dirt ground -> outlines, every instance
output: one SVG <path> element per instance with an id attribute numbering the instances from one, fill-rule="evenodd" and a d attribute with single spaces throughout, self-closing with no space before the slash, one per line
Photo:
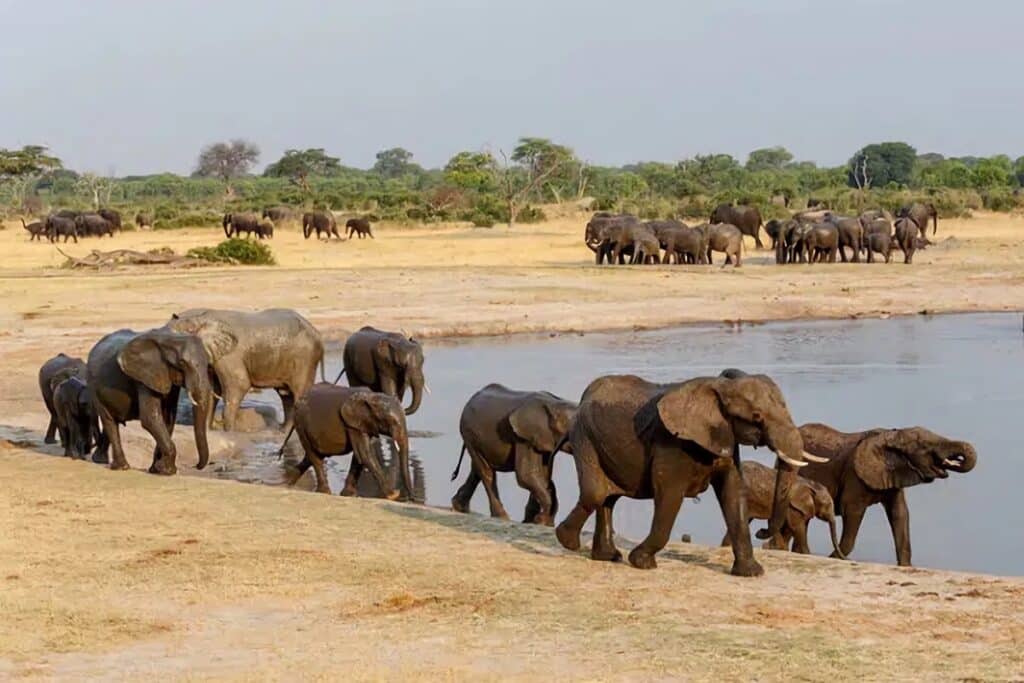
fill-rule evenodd
<path id="1" fill-rule="evenodd" d="M 540 225 L 489 229 L 376 227 L 377 239 L 324 244 L 303 240 L 296 228 L 280 229 L 272 244 L 279 266 L 178 271 L 150 267 L 89 274 L 57 269 L 63 259 L 52 245 L 32 242 L 15 222 L 0 232 L 0 367 L 4 367 L 0 412 L 0 678 L 207 680 L 385 678 L 504 680 L 542 676 L 569 679 L 736 679 L 1003 680 L 1024 678 L 1024 581 L 808 558 L 758 550 L 768 575 L 754 580 L 730 578 L 728 550 L 673 543 L 653 573 L 593 562 L 560 549 L 550 530 L 412 506 L 188 477 L 195 459 L 189 429 L 179 430 L 181 476 L 167 479 L 64 460 L 40 443 L 46 420 L 34 377 L 40 364 L 59 350 L 84 356 L 97 337 L 122 326 L 146 330 L 186 307 L 297 308 L 334 340 L 367 323 L 428 336 L 446 336 L 649 327 L 691 322 L 914 314 L 920 311 L 1018 310 L 1024 298 L 1024 219 L 999 215 L 940 221 L 937 245 L 916 255 L 914 264 L 774 267 L 767 252 L 748 250 L 743 267 L 595 267 L 582 242 L 584 215 L 567 214 Z M 173 247 L 177 252 L 223 239 L 215 229 L 131 233 L 59 247 L 80 257 L 93 249 Z M 135 426 L 125 441 L 134 466 L 145 463 L 152 441 Z M 214 460 L 233 442 L 218 432 L 211 439 Z"/>

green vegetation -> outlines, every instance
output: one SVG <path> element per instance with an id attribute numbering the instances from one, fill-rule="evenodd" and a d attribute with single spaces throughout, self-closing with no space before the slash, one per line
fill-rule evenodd
<path id="1" fill-rule="evenodd" d="M 272 252 L 268 246 L 261 242 L 239 238 L 230 238 L 220 243 L 215 247 L 198 247 L 190 249 L 186 255 L 193 258 L 201 259 L 215 263 L 227 263 L 235 265 L 276 265 Z"/>
<path id="2" fill-rule="evenodd" d="M 965 215 L 976 209 L 1008 211 L 1024 208 L 1024 157 L 1013 160 L 1008 156 L 947 158 L 935 153 L 920 154 L 904 142 L 885 142 L 867 145 L 854 153 L 845 165 L 830 168 L 795 159 L 785 147 L 754 149 L 744 163 L 727 154 L 699 155 L 673 163 L 646 161 L 615 167 L 589 165 L 570 149 L 543 138 L 524 137 L 510 150 L 469 150 L 456 153 L 441 169 L 422 168 L 407 149 L 396 147 L 380 151 L 371 169 L 354 169 L 321 148 L 290 149 L 258 175 L 251 173 L 260 153 L 256 146 L 243 140 L 212 144 L 201 150 L 196 171 L 190 178 L 169 173 L 111 178 L 66 169 L 44 147 L 29 146 L 19 150 L 0 150 L 0 203 L 12 213 L 42 214 L 54 208 L 88 209 L 101 205 L 122 209 L 128 215 L 140 209 L 154 213 L 156 229 L 218 225 L 223 211 L 255 211 L 277 204 L 369 214 L 380 220 L 425 222 L 467 221 L 480 226 L 531 222 L 544 219 L 535 205 L 593 198 L 595 209 L 634 212 L 646 218 L 705 218 L 719 202 L 739 202 L 758 205 L 765 216 L 776 217 L 804 207 L 813 198 L 838 211 L 847 213 L 878 206 L 893 209 L 910 200 L 933 201 L 944 216 Z"/>

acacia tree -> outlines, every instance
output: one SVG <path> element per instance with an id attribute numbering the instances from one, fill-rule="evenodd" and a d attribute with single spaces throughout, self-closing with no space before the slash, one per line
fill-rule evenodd
<path id="1" fill-rule="evenodd" d="M 524 205 L 546 181 L 567 165 L 576 163 L 575 155 L 570 148 L 556 144 L 547 139 L 527 137 L 519 139 L 519 144 L 514 148 L 510 157 L 501 150 L 502 163 L 496 166 L 499 191 L 506 205 L 508 214 L 507 218 L 509 227 L 513 226 Z"/>
<path id="2" fill-rule="evenodd" d="M 229 142 L 220 142 L 207 145 L 200 151 L 194 176 L 218 178 L 225 184 L 225 195 L 232 196 L 234 192 L 232 185 L 232 180 L 246 174 L 258 160 L 260 155 L 260 150 L 254 143 L 241 139 L 236 139 Z"/>
<path id="3" fill-rule="evenodd" d="M 304 150 L 292 149 L 286 150 L 281 159 L 267 166 L 264 172 L 264 177 L 288 177 L 306 193 L 310 192 L 308 181 L 310 176 L 325 176 L 341 169 L 340 159 L 326 154 L 323 148 L 309 148 Z"/>
<path id="4" fill-rule="evenodd" d="M 857 152 L 848 163 L 848 185 L 865 191 L 873 187 L 885 187 L 891 183 L 906 186 L 911 184 L 917 156 L 916 150 L 911 146 L 902 142 L 886 142 L 866 146 Z"/>
<path id="5" fill-rule="evenodd" d="M 396 147 L 380 151 L 376 155 L 376 161 L 372 170 L 382 177 L 393 179 L 421 170 L 419 166 L 412 161 L 413 154 L 401 147 Z"/>
<path id="6" fill-rule="evenodd" d="M 23 207 L 29 190 L 35 186 L 44 173 L 63 167 L 60 159 L 47 153 L 47 147 L 39 145 L 27 145 L 18 150 L 11 150 L 0 148 L 0 183 L 10 195 L 10 204 L 19 209 Z"/>

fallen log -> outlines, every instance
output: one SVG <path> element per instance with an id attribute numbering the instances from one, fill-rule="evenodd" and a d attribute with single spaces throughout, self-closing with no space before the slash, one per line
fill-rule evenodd
<path id="1" fill-rule="evenodd" d="M 143 252 L 127 249 L 121 249 L 105 252 L 94 250 L 87 256 L 81 258 L 70 256 L 57 247 L 57 251 L 66 258 L 63 268 L 78 269 L 109 269 L 121 266 L 148 265 L 163 265 L 175 268 L 187 268 L 213 265 L 208 260 L 178 255 L 171 250 L 167 248 Z"/>

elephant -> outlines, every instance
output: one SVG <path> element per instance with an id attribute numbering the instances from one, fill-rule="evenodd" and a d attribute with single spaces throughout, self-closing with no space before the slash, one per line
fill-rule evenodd
<path id="1" fill-rule="evenodd" d="M 26 224 L 24 218 L 20 218 L 24 229 L 30 233 L 30 241 L 34 241 L 37 240 L 42 241 L 43 236 L 46 234 L 46 227 L 43 222 L 37 221 Z"/>
<path id="2" fill-rule="evenodd" d="M 592 512 L 598 512 L 591 557 L 596 560 L 618 561 L 622 557 L 614 545 L 613 508 L 619 497 L 654 499 L 654 514 L 650 533 L 629 555 L 630 564 L 638 568 L 655 568 L 655 554 L 665 546 L 684 497 L 694 497 L 713 486 L 729 531 L 735 560 L 731 572 L 737 576 L 757 576 L 764 572 L 754 558 L 744 507 L 738 445 L 767 446 L 779 456 L 776 489 L 769 528 L 770 537 L 781 532 L 788 509 L 786 499 L 796 477 L 796 469 L 806 465 L 802 440 L 776 384 L 767 376 L 731 371 L 724 376 L 697 378 L 675 384 L 653 384 L 633 375 L 602 376 L 591 383 L 583 393 L 575 419 L 566 437 L 577 469 L 580 497 L 572 511 L 556 528 L 556 536 L 562 546 L 572 551 L 580 548 L 580 531 Z"/>
<path id="3" fill-rule="evenodd" d="M 262 220 L 257 224 L 256 235 L 260 240 L 267 239 L 272 239 L 274 235 L 274 229 L 275 227 L 273 222 L 269 220 Z"/>
<path id="4" fill-rule="evenodd" d="M 595 253 L 596 263 L 600 265 L 607 259 L 609 264 L 613 263 L 611 259 L 612 252 L 624 230 L 641 224 L 636 216 L 628 214 L 611 215 L 605 212 L 599 212 L 587 223 L 585 231 L 585 244 Z M 632 246 L 620 251 L 620 255 L 632 255 Z"/>
<path id="5" fill-rule="evenodd" d="M 765 223 L 764 230 L 771 240 L 771 244 L 770 248 L 777 251 L 780 237 L 783 231 L 783 227 L 785 222 L 778 219 L 772 219 Z"/>
<path id="6" fill-rule="evenodd" d="M 64 209 L 59 210 L 52 215 L 62 218 L 68 218 L 74 221 L 82 212 L 74 210 Z"/>
<path id="7" fill-rule="evenodd" d="M 933 235 L 937 234 L 938 214 L 936 207 L 931 203 L 925 203 L 913 202 L 915 203 L 903 205 L 897 213 L 897 218 L 911 218 L 918 227 L 922 238 L 926 237 L 927 230 L 929 219 L 934 220 Z"/>
<path id="8" fill-rule="evenodd" d="M 324 232 L 328 241 L 333 234 L 338 240 L 342 240 L 340 234 L 338 233 L 336 220 L 332 212 L 326 211 L 316 211 L 303 213 L 303 234 L 307 240 L 315 230 L 318 240 Z"/>
<path id="9" fill-rule="evenodd" d="M 652 259 L 660 259 L 660 245 L 654 232 L 644 224 L 638 221 L 628 225 L 623 225 L 620 230 L 614 232 L 610 239 L 615 239 L 611 247 L 611 258 L 610 263 L 620 263 L 622 258 L 628 253 L 633 253 L 629 263 L 646 263 Z"/>
<path id="10" fill-rule="evenodd" d="M 239 235 L 244 232 L 248 235 L 254 233 L 258 233 L 258 225 L 261 219 L 253 213 L 225 213 L 222 220 L 223 227 L 226 237 L 230 238 Z"/>
<path id="11" fill-rule="evenodd" d="M 792 552 L 809 555 L 810 550 L 807 538 L 807 524 L 815 517 L 828 524 L 834 551 L 841 556 L 836 530 L 834 503 L 831 495 L 822 484 L 798 475 L 790 490 L 785 524 L 781 532 L 782 544 L 777 544 L 773 538 L 764 547 L 786 550 L 792 537 Z M 766 520 L 771 516 L 776 473 L 773 469 L 754 461 L 744 461 L 741 466 L 745 503 L 748 522 L 755 519 Z M 729 545 L 729 535 L 725 534 L 721 545 Z"/>
<path id="12" fill-rule="evenodd" d="M 92 236 L 101 237 L 105 235 L 113 236 L 114 232 L 114 227 L 109 221 L 98 214 L 94 213 L 82 213 L 75 220 L 76 229 L 80 236 Z"/>
<path id="13" fill-rule="evenodd" d="M 707 262 L 706 257 L 707 247 L 706 240 L 707 236 L 704 232 L 680 223 L 678 227 L 663 228 L 660 232 L 659 237 L 660 244 L 664 251 L 663 263 L 668 264 L 674 256 L 677 263 L 703 264 Z"/>
<path id="14" fill-rule="evenodd" d="M 172 316 L 166 327 L 175 332 L 197 336 L 201 340 L 216 378 L 217 392 L 224 400 L 223 422 L 226 431 L 234 431 L 241 402 L 250 389 L 274 389 L 281 398 L 285 430 L 292 426 L 295 402 L 315 383 L 317 366 L 321 365 L 321 380 L 323 376 L 324 345 L 320 334 L 308 320 L 291 309 L 271 309 L 255 312 L 209 309 L 191 309 Z M 216 396 L 211 403 L 207 420 L 211 419 L 216 402 Z"/>
<path id="15" fill-rule="evenodd" d="M 77 244 L 79 234 L 74 219 L 56 214 L 52 214 L 47 217 L 45 223 L 47 236 L 50 242 L 57 242 L 59 237 L 63 235 L 65 244 L 70 237 Z"/>
<path id="16" fill-rule="evenodd" d="M 136 226 L 141 229 L 153 226 L 153 217 L 151 214 L 144 212 L 138 212 L 135 217 L 134 221 Z"/>
<path id="17" fill-rule="evenodd" d="M 138 419 L 157 442 L 149 472 L 162 475 L 176 474 L 176 449 L 172 439 L 180 390 L 184 387 L 198 415 L 210 415 L 213 395 L 208 356 L 199 337 L 175 332 L 165 327 L 142 332 L 124 329 L 111 333 L 99 340 L 89 353 L 87 364 L 87 382 L 93 393 L 94 405 L 102 426 L 100 443 L 93 455 L 93 462 L 105 462 L 111 449 L 110 468 L 116 470 L 130 469 L 121 444 L 119 425 Z M 207 420 L 196 419 L 194 429 L 198 460 L 197 469 L 204 469 L 210 460 L 207 437 Z"/>
<path id="18" fill-rule="evenodd" d="M 839 249 L 839 232 L 835 225 L 828 223 L 817 223 L 810 226 L 803 239 L 808 260 L 809 263 L 821 262 L 825 260 L 829 263 L 835 263 L 837 253 Z"/>
<path id="19" fill-rule="evenodd" d="M 867 507 L 880 503 L 884 506 L 893 536 L 898 565 L 911 567 L 910 523 L 904 488 L 949 477 L 948 472 L 969 473 L 976 465 L 977 453 L 969 442 L 951 440 L 920 427 L 897 429 L 878 429 L 846 434 L 824 424 L 812 423 L 799 427 L 806 449 L 811 453 L 829 458 L 825 463 L 813 462 L 801 471 L 802 476 L 825 485 L 834 500 L 837 512 L 843 519 L 840 552 L 848 557 L 853 550 L 860 525 Z"/>
<path id="20" fill-rule="evenodd" d="M 808 225 L 802 223 L 795 219 L 790 219 L 781 223 L 778 228 L 778 239 L 775 245 L 777 264 L 802 263 L 806 262 L 805 238 L 810 229 Z"/>
<path id="21" fill-rule="evenodd" d="M 874 263 L 874 254 L 877 253 L 883 256 L 885 263 L 891 263 L 892 242 L 892 238 L 888 233 L 872 233 L 868 235 L 866 240 L 867 256 L 867 263 Z"/>
<path id="22" fill-rule="evenodd" d="M 636 231 L 632 236 L 634 254 L 631 262 L 635 264 L 656 264 L 660 262 L 661 258 L 660 243 L 656 235 L 649 229 L 645 229 L 640 231 Z"/>
<path id="23" fill-rule="evenodd" d="M 97 212 L 97 214 L 106 220 L 111 225 L 114 230 L 122 231 L 122 218 L 120 213 L 116 210 L 108 208 L 100 208 Z"/>
<path id="24" fill-rule="evenodd" d="M 475 393 L 463 408 L 459 425 L 463 446 L 452 479 L 457 479 L 463 457 L 468 451 L 472 465 L 467 479 L 451 500 L 452 510 L 468 513 L 470 501 L 478 485 L 482 482 L 488 498 L 491 516 L 507 519 L 508 515 L 500 499 L 495 479 L 495 472 L 515 472 L 517 483 L 530 492 L 523 522 L 551 526 L 557 511 L 557 494 L 552 478 L 553 453 L 555 446 L 566 434 L 577 409 L 576 404 L 544 391 L 520 391 L 510 389 L 500 384 L 489 384 Z"/>
<path id="25" fill-rule="evenodd" d="M 759 230 L 763 221 L 759 210 L 755 207 L 743 206 L 734 206 L 730 204 L 720 204 L 714 210 L 709 219 L 710 224 L 730 224 L 737 227 L 742 234 L 751 236 L 755 239 L 756 249 L 764 248 L 759 236 Z"/>
<path id="26" fill-rule="evenodd" d="M 405 411 L 406 415 L 412 415 L 420 408 L 424 390 L 428 391 L 423 372 L 424 357 L 421 343 L 402 334 L 385 332 L 366 325 L 347 339 L 343 351 L 344 371 L 351 387 L 364 387 L 396 397 L 399 401 L 403 401 L 407 387 L 412 393 L 411 402 Z"/>
<path id="27" fill-rule="evenodd" d="M 294 216 L 294 211 L 292 208 L 285 206 L 276 206 L 274 207 L 268 207 L 263 210 L 261 216 L 264 219 L 268 219 L 272 221 L 276 224 L 280 223 L 284 221 L 291 220 Z"/>
<path id="28" fill-rule="evenodd" d="M 314 384 L 296 403 L 295 428 L 306 454 L 289 484 L 293 485 L 312 465 L 316 478 L 316 491 L 323 493 L 330 493 L 323 462 L 326 457 L 353 454 L 353 460 L 341 496 L 357 495 L 359 479 L 364 467 L 370 470 L 385 498 L 396 501 L 401 495 L 401 490 L 392 489 L 371 444 L 372 438 L 382 435 L 390 436 L 397 446 L 402 483 L 410 499 L 415 495 L 409 468 L 409 446 L 405 415 L 397 398 L 361 387 L 343 387 L 325 383 Z"/>
<path id="29" fill-rule="evenodd" d="M 56 436 L 58 429 L 58 421 L 53 399 L 53 389 L 59 382 L 72 376 L 85 377 L 86 373 L 86 363 L 81 359 L 60 353 L 45 362 L 40 368 L 38 375 L 38 382 L 42 397 L 50 417 L 44 438 L 44 443 L 49 444 L 56 443 Z"/>
<path id="30" fill-rule="evenodd" d="M 883 219 L 887 221 L 891 224 L 894 219 L 893 215 L 887 209 L 875 209 L 871 210 L 866 210 L 860 214 L 859 219 L 867 232 L 868 224 L 880 219 Z"/>
<path id="31" fill-rule="evenodd" d="M 864 240 L 864 228 L 859 218 L 838 216 L 829 211 L 825 216 L 824 222 L 834 225 L 837 229 L 839 238 L 838 251 L 842 262 L 847 262 L 847 258 L 845 248 L 849 247 L 852 251 L 851 262 L 859 263 Z"/>
<path id="32" fill-rule="evenodd" d="M 345 225 L 346 229 L 346 235 L 350 240 L 354 234 L 358 234 L 359 238 L 361 239 L 368 235 L 370 238 L 374 238 L 369 220 L 360 216 L 359 218 L 351 218 L 347 220 Z"/>
<path id="33" fill-rule="evenodd" d="M 731 263 L 737 268 L 742 266 L 741 254 L 743 247 L 743 233 L 736 226 L 729 224 L 720 224 L 712 225 L 704 224 L 698 227 L 706 237 L 706 259 L 708 264 L 713 264 L 712 252 L 717 251 L 725 253 L 726 257 L 723 267 Z"/>
<path id="34" fill-rule="evenodd" d="M 98 444 L 100 440 L 99 424 L 89 387 L 79 376 L 71 376 L 61 380 L 59 376 L 52 382 L 53 402 L 65 456 L 85 459 L 94 444 Z"/>
<path id="35" fill-rule="evenodd" d="M 827 209 L 816 209 L 812 210 L 807 210 L 797 213 L 792 218 L 802 224 L 809 225 L 824 222 L 826 217 L 831 211 Z"/>
<path id="36" fill-rule="evenodd" d="M 913 257 L 917 244 L 919 226 L 911 216 L 897 218 L 895 225 L 895 241 L 900 248 L 904 255 L 904 264 L 912 264 Z"/>

